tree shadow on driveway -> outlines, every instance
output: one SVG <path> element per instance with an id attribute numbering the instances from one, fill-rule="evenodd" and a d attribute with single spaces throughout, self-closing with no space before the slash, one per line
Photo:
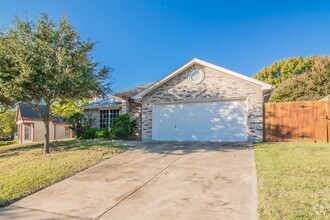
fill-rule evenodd
<path id="1" fill-rule="evenodd" d="M 146 152 L 152 153 L 165 154 L 190 154 L 196 152 L 210 151 L 219 152 L 219 151 L 224 152 L 229 152 L 245 150 L 253 150 L 253 143 L 245 142 L 187 142 L 151 141 L 121 141 L 117 143 L 122 145 L 126 145 L 135 149 L 142 150 Z"/>

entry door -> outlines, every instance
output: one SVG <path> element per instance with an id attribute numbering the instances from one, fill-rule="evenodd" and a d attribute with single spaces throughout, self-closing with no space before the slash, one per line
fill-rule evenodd
<path id="1" fill-rule="evenodd" d="M 32 140 L 32 125 L 30 124 L 24 124 L 23 129 L 24 127 L 23 134 L 23 138 L 24 138 L 23 140 L 24 142 L 28 142 Z"/>
<path id="2" fill-rule="evenodd" d="M 201 102 L 186 103 L 166 104 L 155 104 L 153 110 L 153 119 L 152 132 L 153 140 L 160 140 L 164 141 L 168 140 L 181 141 L 247 141 L 247 112 L 246 101 L 240 100 L 238 101 L 223 101 Z"/>

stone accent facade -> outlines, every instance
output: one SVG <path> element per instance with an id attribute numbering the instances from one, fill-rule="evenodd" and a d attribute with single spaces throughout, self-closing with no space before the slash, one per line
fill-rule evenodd
<path id="1" fill-rule="evenodd" d="M 177 75 L 146 95 L 142 99 L 142 139 L 147 141 L 152 139 L 152 109 L 154 104 L 159 103 L 189 101 L 225 100 L 236 99 L 245 99 L 247 102 L 248 115 L 247 122 L 247 127 L 248 141 L 262 141 L 263 135 L 263 92 L 261 86 L 250 82 L 227 74 L 211 68 L 195 65 Z M 205 74 L 205 80 L 199 84 L 193 84 L 189 79 L 190 72 L 196 68 L 202 69 Z"/>
<path id="2" fill-rule="evenodd" d="M 100 128 L 100 110 L 98 109 L 88 109 L 84 110 L 84 113 L 85 117 L 90 119 L 92 123 L 91 122 L 91 127 L 96 128 Z"/>
<path id="3" fill-rule="evenodd" d="M 141 129 L 142 121 L 141 114 L 142 108 L 141 103 L 136 102 L 135 103 L 133 99 L 129 98 L 128 97 L 125 101 L 126 105 L 128 111 L 127 112 L 129 116 L 133 119 L 135 119 L 137 123 L 137 127 L 135 135 L 136 140 L 137 139 L 141 139 Z"/>

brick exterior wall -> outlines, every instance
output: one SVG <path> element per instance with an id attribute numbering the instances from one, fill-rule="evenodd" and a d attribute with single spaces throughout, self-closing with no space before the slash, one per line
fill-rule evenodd
<path id="1" fill-rule="evenodd" d="M 142 100 L 142 139 L 147 141 L 152 139 L 152 112 L 153 104 L 157 103 L 202 100 L 204 101 L 210 99 L 232 99 L 243 98 L 247 100 L 248 118 L 247 117 L 248 135 L 248 141 L 262 141 L 263 135 L 263 94 L 261 86 L 252 83 L 247 81 L 221 72 L 210 68 L 194 65 L 160 86 L 153 91 L 144 96 Z M 192 83 L 189 79 L 190 72 L 197 67 L 205 72 L 205 78 L 203 82 L 197 85 Z"/>
<path id="2" fill-rule="evenodd" d="M 100 110 L 98 109 L 85 109 L 84 112 L 85 117 L 92 119 L 92 122 L 91 127 L 96 128 L 100 128 Z"/>
<path id="3" fill-rule="evenodd" d="M 127 104 L 127 112 L 130 117 L 136 120 L 137 124 L 137 128 L 135 134 L 135 138 L 137 139 L 141 139 L 141 133 L 142 119 L 141 117 L 142 107 L 141 103 L 134 102 L 134 100 L 130 98 L 125 99 L 125 100 Z"/>

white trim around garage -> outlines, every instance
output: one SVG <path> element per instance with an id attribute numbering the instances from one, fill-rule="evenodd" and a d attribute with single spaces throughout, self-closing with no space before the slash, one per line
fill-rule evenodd
<path id="1" fill-rule="evenodd" d="M 224 101 L 222 102 L 229 101 L 246 101 L 247 99 L 248 98 L 243 96 L 241 97 L 235 97 L 227 98 L 217 99 L 219 98 L 214 99 L 210 98 L 211 99 L 203 99 L 185 100 L 172 101 L 164 102 L 160 102 L 154 103 L 151 105 L 155 106 L 154 105 L 168 104 L 172 104 L 189 103 L 206 102 L 219 102 Z"/>

